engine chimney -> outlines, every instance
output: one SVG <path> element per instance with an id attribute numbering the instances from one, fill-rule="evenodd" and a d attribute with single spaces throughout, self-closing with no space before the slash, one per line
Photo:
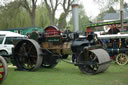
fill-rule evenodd
<path id="1" fill-rule="evenodd" d="M 74 32 L 77 32 L 78 34 L 79 30 L 79 15 L 78 11 L 79 13 L 78 9 L 79 5 L 78 6 L 78 1 L 77 0 L 73 0 L 72 5 L 72 12 L 73 20 L 73 24 Z"/>

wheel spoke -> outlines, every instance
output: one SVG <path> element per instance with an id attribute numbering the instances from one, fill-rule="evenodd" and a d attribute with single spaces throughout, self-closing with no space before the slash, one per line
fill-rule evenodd
<path id="1" fill-rule="evenodd" d="M 90 50 L 89 53 L 89 55 L 87 56 L 83 54 L 80 55 L 77 60 L 80 64 L 81 62 L 82 64 L 79 65 L 79 69 L 84 73 L 90 74 L 94 74 L 98 73 L 103 72 L 109 67 L 109 63 L 108 61 L 110 61 L 110 59 L 109 55 L 105 50 L 101 49 L 93 49 L 95 50 Z M 101 52 L 105 55 L 104 56 L 100 55 L 99 52 Z M 106 63 L 102 65 L 102 63 L 105 63 L 103 62 L 108 62 L 108 63 Z M 83 64 L 84 60 L 85 62 L 85 65 L 84 62 Z M 90 62 L 88 63 L 86 63 L 86 62 Z M 106 58 L 103 58 L 104 57 Z"/>
<path id="2" fill-rule="evenodd" d="M 97 57 L 95 55 L 94 58 L 93 57 L 92 62 L 96 61 Z"/>
<path id="3" fill-rule="evenodd" d="M 24 53 L 28 52 L 26 50 L 26 46 L 25 48 L 26 43 L 23 43 L 21 46 L 20 51 Z"/>
<path id="4" fill-rule="evenodd" d="M 117 55 L 116 58 L 116 63 L 119 65 L 123 65 L 127 64 L 128 60 L 128 56 L 126 54 L 122 53 L 121 53 Z"/>
<path id="5" fill-rule="evenodd" d="M 29 55 L 29 57 L 36 58 L 38 56 L 34 55 Z"/>
<path id="6" fill-rule="evenodd" d="M 40 57 L 41 52 L 40 47 L 40 46 L 36 41 L 29 39 L 27 40 L 20 41 L 19 44 L 18 42 L 14 49 L 14 55 L 18 69 L 24 70 L 28 70 L 28 71 L 37 69 L 40 65 L 42 62 L 42 57 Z M 37 50 L 38 48 L 38 52 Z"/>
<path id="7" fill-rule="evenodd" d="M 33 45 L 28 49 L 28 53 L 30 53 L 33 47 Z"/>

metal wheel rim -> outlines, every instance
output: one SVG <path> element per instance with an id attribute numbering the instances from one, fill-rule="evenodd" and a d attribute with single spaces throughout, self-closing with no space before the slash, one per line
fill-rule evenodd
<path id="1" fill-rule="evenodd" d="M 97 71 L 99 67 L 99 65 L 97 64 L 93 65 L 87 65 L 79 66 L 80 70 L 85 73 L 88 74 L 95 74 Z M 98 60 L 95 54 L 91 53 L 90 58 L 90 62 L 93 62 L 98 63 Z"/>
<path id="2" fill-rule="evenodd" d="M 110 64 L 110 57 L 108 53 L 103 49 L 96 49 L 92 50 L 89 50 L 88 53 L 89 53 L 88 56 L 86 54 L 85 56 L 83 52 L 78 58 L 77 61 L 79 63 L 86 61 L 90 62 L 89 63 L 89 64 L 80 65 L 79 68 L 83 73 L 88 74 L 95 74 L 100 73 L 106 71 L 107 67 L 108 68 Z M 83 59 L 86 58 L 85 60 Z"/>
<path id="3" fill-rule="evenodd" d="M 119 65 L 126 65 L 128 62 L 128 56 L 126 54 L 122 53 L 121 53 L 117 55 L 116 58 L 116 63 Z"/>
<path id="4" fill-rule="evenodd" d="M 1 55 L 0 58 L 0 77 L 1 75 L 0 79 L 0 83 L 4 82 L 2 81 L 5 80 L 6 76 L 7 78 L 8 70 L 8 66 L 5 60 Z"/>
<path id="5" fill-rule="evenodd" d="M 35 70 L 40 67 L 40 66 L 42 62 L 42 55 L 41 57 L 42 52 L 41 52 L 39 44 L 34 40 L 29 39 L 27 40 L 23 40 L 18 43 L 15 47 L 14 51 L 14 55 L 16 62 L 16 64 L 19 70 L 26 70 L 30 71 Z"/>

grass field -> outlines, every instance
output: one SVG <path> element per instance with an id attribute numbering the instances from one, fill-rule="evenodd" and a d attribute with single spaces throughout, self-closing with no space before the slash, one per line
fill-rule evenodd
<path id="1" fill-rule="evenodd" d="M 64 63 L 66 62 L 61 61 L 55 68 L 51 69 L 44 69 L 40 68 L 38 71 L 34 72 L 28 72 L 18 71 L 14 71 L 15 67 L 13 67 L 9 66 L 8 71 L 8 75 L 5 81 L 4 81 L 2 85 L 128 85 L 128 65 L 123 66 L 119 66 L 114 63 L 111 64 L 111 65 L 106 72 L 100 74 L 94 75 L 88 75 L 84 74 L 79 71 L 78 67 L 74 66 L 75 65 Z"/>

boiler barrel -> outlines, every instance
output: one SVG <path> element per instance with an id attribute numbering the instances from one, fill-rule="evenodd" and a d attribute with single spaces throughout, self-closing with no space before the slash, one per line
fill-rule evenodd
<path id="1" fill-rule="evenodd" d="M 107 50 L 110 55 L 114 55 L 119 53 L 123 53 L 128 51 L 128 48 L 119 48 L 115 49 L 111 48 L 108 48 Z"/>

